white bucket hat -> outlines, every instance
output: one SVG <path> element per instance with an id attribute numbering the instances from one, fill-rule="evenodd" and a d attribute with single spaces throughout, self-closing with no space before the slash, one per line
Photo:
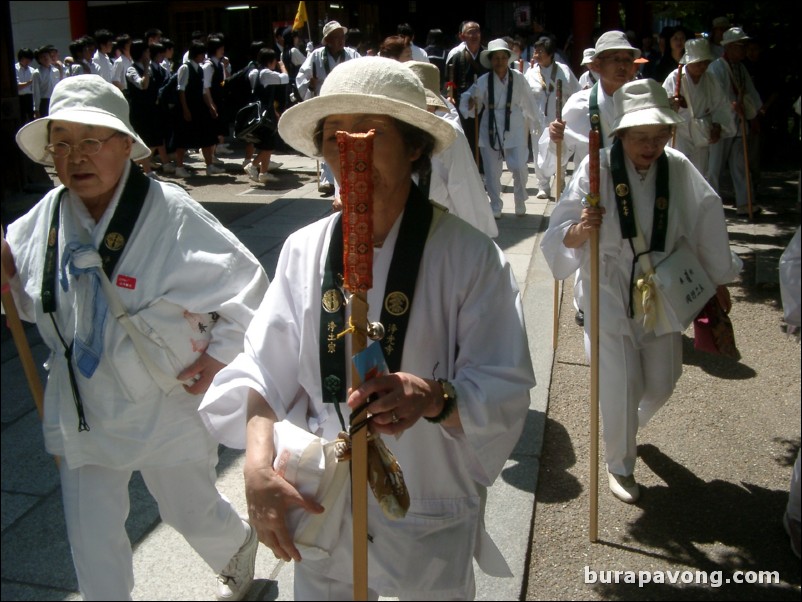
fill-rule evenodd
<path id="1" fill-rule="evenodd" d="M 500 39 L 495 39 L 489 42 L 488 48 L 480 53 L 480 61 L 483 66 L 488 69 L 492 69 L 491 55 L 496 52 L 506 52 L 508 58 L 512 56 L 512 53 L 507 42 L 503 39 L 499 38 Z"/>
<path id="2" fill-rule="evenodd" d="M 423 85 L 418 77 L 400 62 L 382 57 L 363 57 L 343 62 L 326 77 L 318 96 L 293 106 L 282 114 L 278 126 L 281 138 L 297 150 L 310 157 L 320 157 L 313 138 L 318 122 L 325 117 L 340 114 L 377 114 L 390 116 L 427 132 L 435 138 L 435 154 L 446 148 L 453 142 L 455 135 L 452 126 L 427 110 L 427 101 Z"/>
<path id="3" fill-rule="evenodd" d="M 586 48 L 583 52 L 583 57 L 580 65 L 586 65 L 591 63 L 595 55 L 595 48 Z"/>
<path id="4" fill-rule="evenodd" d="M 449 109 L 440 92 L 440 71 L 436 65 L 427 62 L 417 61 L 406 61 L 403 65 L 413 71 L 421 81 L 424 87 L 428 106 L 433 106 L 447 110 Z"/>
<path id="5" fill-rule="evenodd" d="M 680 60 L 680 64 L 685 65 L 707 61 L 713 61 L 717 58 L 711 53 L 709 42 L 703 38 L 688 39 L 685 43 L 685 53 Z"/>
<path id="6" fill-rule="evenodd" d="M 322 40 L 325 42 L 326 39 L 330 34 L 339 29 L 343 30 L 343 34 L 347 34 L 347 28 L 343 26 L 337 21 L 330 21 L 325 24 L 323 29 Z"/>
<path id="7" fill-rule="evenodd" d="M 49 141 L 48 125 L 52 121 L 64 121 L 99 127 L 107 127 L 130 136 L 133 140 L 130 158 L 136 162 L 150 156 L 151 151 L 134 131 L 129 122 L 129 104 L 119 89 L 96 74 L 73 76 L 60 81 L 55 87 L 52 94 L 48 116 L 34 120 L 21 128 L 16 135 L 17 144 L 27 156 L 37 163 L 48 165 L 53 165 L 52 157 L 44 150 Z"/>
<path id="8" fill-rule="evenodd" d="M 626 36 L 624 32 L 615 30 L 606 32 L 599 37 L 595 45 L 595 57 L 606 51 L 617 50 L 625 50 L 632 51 L 634 55 L 634 59 L 641 58 L 641 53 L 640 49 L 633 47 Z"/>
<path id="9" fill-rule="evenodd" d="M 752 39 L 739 27 L 733 27 L 724 32 L 721 42 L 722 45 L 727 45 L 732 43 L 743 42 L 747 40 Z"/>
<path id="10" fill-rule="evenodd" d="M 666 90 L 655 80 L 650 78 L 645 78 L 632 81 L 625 84 L 614 94 L 614 101 L 616 118 L 612 128 L 613 132 L 631 127 L 647 125 L 668 125 L 672 126 L 684 122 L 670 107 L 669 101 Z"/>

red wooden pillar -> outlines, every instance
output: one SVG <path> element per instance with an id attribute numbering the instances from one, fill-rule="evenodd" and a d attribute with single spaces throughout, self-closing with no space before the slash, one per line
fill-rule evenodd
<path id="1" fill-rule="evenodd" d="M 582 71 L 581 62 L 584 49 L 594 46 L 593 34 L 594 26 L 596 22 L 596 8 L 597 4 L 595 0 L 573 0 L 572 7 L 573 18 L 572 29 L 574 42 L 572 46 L 571 66 L 575 73 L 579 73 Z"/>
<path id="2" fill-rule="evenodd" d="M 75 40 L 87 34 L 88 21 L 87 16 L 87 4 L 86 0 L 68 1 L 69 8 L 70 30 L 72 40 Z"/>

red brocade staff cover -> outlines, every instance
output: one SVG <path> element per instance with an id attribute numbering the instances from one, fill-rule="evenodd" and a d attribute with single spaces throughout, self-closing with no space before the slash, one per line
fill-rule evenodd
<path id="1" fill-rule="evenodd" d="M 343 241 L 344 287 L 352 293 L 365 292 L 372 288 L 373 242 L 372 199 L 373 195 L 372 164 L 373 141 L 375 130 L 362 134 L 336 133 L 340 156 L 341 189 L 340 194 L 343 207 Z"/>

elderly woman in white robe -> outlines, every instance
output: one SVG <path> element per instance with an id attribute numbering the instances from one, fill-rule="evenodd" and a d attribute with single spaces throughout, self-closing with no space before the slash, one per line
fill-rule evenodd
<path id="1" fill-rule="evenodd" d="M 654 80 L 644 79 L 624 84 L 614 95 L 616 118 L 612 128 L 617 141 L 600 152 L 600 207 L 585 206 L 590 182 L 588 157 L 583 160 L 552 215 L 540 247 L 556 279 L 564 279 L 579 268 L 584 290 L 590 291 L 590 232 L 599 229 L 599 396 L 609 486 L 614 496 L 629 504 L 637 501 L 641 492 L 634 477 L 637 433 L 670 397 L 682 372 L 682 329 L 674 321 L 667 327 L 655 328 L 651 321 L 633 312 L 639 297 L 632 289 L 644 275 L 644 261 L 635 258 L 635 253 L 643 253 L 655 266 L 683 246 L 689 247 L 716 288 L 715 293 L 726 312 L 731 308 L 726 284 L 738 275 L 742 263 L 730 250 L 726 225 L 719 197 L 683 154 L 666 147 L 680 118 L 671 110 L 665 90 Z M 589 356 L 590 319 L 585 319 L 585 349 Z M 668 319 L 662 314 L 657 324 L 664 324 Z"/>
<path id="2" fill-rule="evenodd" d="M 124 527 L 129 508 L 128 485 L 133 471 L 139 471 L 157 502 L 163 520 L 176 528 L 219 576 L 215 593 L 220 599 L 241 600 L 252 581 L 257 542 L 254 532 L 216 488 L 217 446 L 197 414 L 198 400 L 220 368 L 242 351 L 245 330 L 268 286 L 267 276 L 255 257 L 220 223 L 178 187 L 150 180 L 134 163 L 151 153 L 130 126 L 128 103 L 120 91 L 97 75 L 79 75 L 61 81 L 54 89 L 49 116 L 27 124 L 17 134 L 18 145 L 33 161 L 54 166 L 60 183 L 26 214 L 10 225 L 1 256 L 21 318 L 35 323 L 51 352 L 44 404 L 43 430 L 46 450 L 59 458 L 64 511 L 79 587 L 86 600 L 130 600 L 134 584 L 131 546 Z M 122 320 L 127 313 L 134 328 L 129 331 Z"/>
<path id="3" fill-rule="evenodd" d="M 278 426 L 287 422 L 331 442 L 346 425 L 348 413 L 371 399 L 369 429 L 380 435 L 400 463 L 411 500 L 405 518 L 390 520 L 369 494 L 368 597 L 397 596 L 406 599 L 471 599 L 475 591 L 472 558 L 484 571 L 497 576 L 510 576 L 508 567 L 485 530 L 483 516 L 486 491 L 499 474 L 520 435 L 534 381 L 518 289 L 508 262 L 493 241 L 459 218 L 443 212 L 426 201 L 412 182 L 412 171 L 453 140 L 453 127 L 427 111 L 424 88 L 411 70 L 390 59 L 372 57 L 345 62 L 329 75 L 318 96 L 284 112 L 278 126 L 282 138 L 305 154 L 325 158 L 341 181 L 336 132 L 364 133 L 375 129 L 373 156 L 373 286 L 367 293 L 369 321 L 382 321 L 387 334 L 368 348 L 380 346 L 390 371 L 362 383 L 348 394 L 347 360 L 329 362 L 328 324 L 340 310 L 342 297 L 336 276 L 327 266 L 337 258 L 337 246 L 343 235 L 338 213 L 291 234 L 281 252 L 274 281 L 246 337 L 246 351 L 217 376 L 200 409 L 210 428 L 227 446 L 246 447 L 245 481 L 250 515 L 260 539 L 279 558 L 295 561 L 295 599 L 350 599 L 353 594 L 349 488 L 345 488 L 345 517 L 329 516 L 323 530 L 334 531 L 334 546 L 324 554 L 314 554 L 294 541 L 288 522 L 291 509 L 310 514 L 323 512 L 320 498 L 299 493 L 300 485 L 275 466 Z M 408 327 L 395 330 L 396 318 L 384 311 L 403 314 L 406 305 Z M 412 283 L 395 284 L 398 275 L 418 272 Z M 411 252 L 415 259 L 399 269 L 398 257 Z M 395 304 L 402 294 L 410 300 L 407 304 Z"/>

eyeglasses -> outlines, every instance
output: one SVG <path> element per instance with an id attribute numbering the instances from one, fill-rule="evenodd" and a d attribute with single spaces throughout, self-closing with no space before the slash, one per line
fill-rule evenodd
<path id="1" fill-rule="evenodd" d="M 610 57 L 599 57 L 599 60 L 606 63 L 612 63 L 618 66 L 630 66 L 634 64 L 634 58 L 630 57 L 624 57 L 612 56 Z"/>
<path id="2" fill-rule="evenodd" d="M 84 139 L 73 145 L 63 142 L 52 143 L 45 146 L 45 151 L 54 158 L 64 158 L 70 155 L 73 149 L 77 149 L 82 155 L 89 156 L 94 155 L 99 153 L 103 145 L 112 138 L 120 134 L 120 132 L 116 132 L 102 140 L 94 139 L 90 138 Z"/>
<path id="3" fill-rule="evenodd" d="M 645 134 L 631 132 L 627 134 L 628 139 L 634 144 L 640 146 L 644 146 L 648 145 L 657 147 L 665 145 L 671 137 L 671 129 L 654 136 L 652 136 Z"/>

